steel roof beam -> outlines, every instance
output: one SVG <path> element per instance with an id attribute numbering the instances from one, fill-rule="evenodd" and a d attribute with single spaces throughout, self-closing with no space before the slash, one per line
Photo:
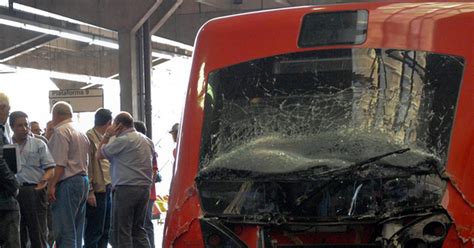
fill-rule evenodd
<path id="1" fill-rule="evenodd" d="M 47 43 L 57 38 L 56 36 L 49 35 L 45 34 L 41 34 L 33 38 L 20 43 L 4 50 L 0 52 L 0 62 L 5 62 L 21 55 L 27 53 L 40 47 L 46 43 Z"/>

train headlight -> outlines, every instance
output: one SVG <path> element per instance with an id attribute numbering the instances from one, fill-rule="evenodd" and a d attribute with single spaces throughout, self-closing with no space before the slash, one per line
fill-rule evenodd
<path id="1" fill-rule="evenodd" d="M 443 213 L 439 213 L 428 217 L 419 218 L 405 225 L 401 228 L 390 238 L 388 247 L 393 247 L 410 248 L 414 247 L 418 248 L 429 247 L 435 248 L 442 247 L 444 239 L 451 224 L 451 221 L 447 215 Z M 391 225 L 389 222 L 385 225 Z"/>
<path id="2" fill-rule="evenodd" d="M 212 247 L 210 248 L 226 247 L 247 248 L 247 245 L 241 240 L 239 238 L 236 233 L 235 233 L 230 229 L 220 222 L 219 220 L 211 218 L 201 218 L 200 221 L 201 228 L 205 244 L 204 243 L 205 247 Z"/>

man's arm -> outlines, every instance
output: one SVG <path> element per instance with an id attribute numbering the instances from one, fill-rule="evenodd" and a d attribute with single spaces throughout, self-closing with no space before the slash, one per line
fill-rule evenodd
<path id="1" fill-rule="evenodd" d="M 95 159 L 99 160 L 104 159 L 106 159 L 106 157 L 103 153 L 102 151 L 102 147 L 108 143 L 111 137 L 111 136 L 106 133 L 100 143 L 95 155 Z"/>
<path id="2" fill-rule="evenodd" d="M 103 159 L 107 159 L 107 158 L 104 153 L 103 155 L 102 149 L 104 145 L 108 144 L 109 141 L 111 137 L 116 135 L 120 130 L 122 126 L 121 124 L 118 124 L 118 126 L 115 122 L 113 125 L 109 126 L 105 132 L 104 136 L 101 141 L 98 147 L 96 152 L 95 157 L 98 160 Z"/>
<path id="3" fill-rule="evenodd" d="M 56 199 L 55 193 L 57 184 L 64 173 L 65 167 L 61 165 L 57 165 L 55 168 L 54 172 L 54 176 L 52 178 L 49 182 L 48 193 L 48 198 L 51 203 L 55 201 Z"/>
<path id="4" fill-rule="evenodd" d="M 94 138 L 90 132 L 89 130 L 86 134 L 87 138 L 88 137 L 90 145 L 89 146 L 88 166 L 89 187 L 89 192 L 93 191 L 94 177 L 94 172 L 93 174 L 94 169 L 93 167 L 95 158 L 96 150 L 95 141 L 94 143 Z"/>
<path id="5" fill-rule="evenodd" d="M 89 130 L 86 134 L 89 140 L 90 145 L 89 146 L 88 167 L 89 187 L 89 192 L 87 200 L 87 203 L 91 206 L 96 207 L 97 203 L 93 187 L 95 178 L 94 177 L 94 170 L 93 166 L 95 165 L 94 161 L 96 152 L 96 148 L 93 135 Z"/>
<path id="6" fill-rule="evenodd" d="M 40 164 L 41 168 L 45 171 L 40 181 L 35 189 L 40 190 L 46 187 L 48 183 L 52 178 L 54 176 L 54 172 L 55 162 L 52 156 L 49 151 L 48 147 L 44 141 L 42 140 L 37 140 L 38 148 L 38 152 L 40 155 Z"/>
<path id="7" fill-rule="evenodd" d="M 56 166 L 54 172 L 54 176 L 50 179 L 49 183 L 48 192 L 48 198 L 50 202 L 54 202 L 56 199 L 55 190 L 56 192 L 56 186 L 64 174 L 65 168 L 68 164 L 69 143 L 66 135 L 60 132 L 55 131 L 51 137 L 50 141 L 48 143 L 49 151 L 52 156 L 54 161 L 56 162 Z"/>
<path id="8" fill-rule="evenodd" d="M 40 181 L 35 189 L 38 190 L 44 189 L 47 185 L 48 183 L 53 177 L 55 173 L 55 167 L 50 167 L 46 169 L 45 168 L 45 172 L 42 177 Z"/>

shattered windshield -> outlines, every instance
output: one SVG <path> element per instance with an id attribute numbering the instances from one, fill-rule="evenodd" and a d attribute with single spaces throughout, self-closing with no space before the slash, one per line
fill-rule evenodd
<path id="1" fill-rule="evenodd" d="M 370 158 L 401 149 L 410 148 L 407 152 L 384 157 L 373 163 L 379 166 L 368 165 L 357 169 L 358 178 L 340 183 L 350 185 L 357 185 L 357 181 L 401 177 L 415 185 L 427 180 L 431 186 L 416 190 L 427 191 L 434 196 L 427 204 L 438 202 L 443 186 L 441 179 L 437 181 L 430 176 L 416 176 L 415 169 L 439 171 L 446 163 L 451 131 L 465 61 L 459 57 L 428 52 L 386 49 L 355 48 L 304 52 L 280 55 L 246 62 L 217 70 L 209 74 L 205 101 L 200 163 L 201 170 L 196 181 L 244 181 L 257 177 L 269 179 L 272 174 L 276 181 L 291 178 L 295 180 L 309 180 L 308 185 L 321 184 L 333 172 Z M 378 181 L 375 185 L 381 189 L 394 183 Z M 351 186 L 352 191 L 339 188 L 338 194 L 347 190 L 353 196 L 356 186 Z M 243 185 L 239 183 L 236 191 L 241 193 Z M 403 173 L 403 167 L 412 174 Z"/>

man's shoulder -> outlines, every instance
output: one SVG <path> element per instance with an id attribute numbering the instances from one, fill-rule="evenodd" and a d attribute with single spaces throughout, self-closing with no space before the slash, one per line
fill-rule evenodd
<path id="1" fill-rule="evenodd" d="M 114 140 L 114 141 L 119 142 L 123 142 L 130 143 L 131 145 L 136 142 L 145 142 L 153 144 L 153 142 L 146 136 L 138 132 L 130 132 L 123 135 L 116 136 Z M 132 143 L 129 142 L 132 141 Z"/>
<path id="2" fill-rule="evenodd" d="M 82 137 L 79 139 L 86 141 L 88 145 L 89 144 L 89 140 L 86 134 L 81 131 L 71 122 L 63 124 L 62 125 L 56 128 L 49 142 L 50 143 L 54 141 L 53 137 L 57 135 L 60 136 L 67 138 L 68 140 L 72 137 Z"/>
<path id="3" fill-rule="evenodd" d="M 87 137 L 87 135 L 77 127 L 74 123 L 70 122 L 71 123 L 66 123 L 63 127 L 66 132 L 70 132 L 71 134 L 75 134 L 75 135 Z"/>
<path id="4" fill-rule="evenodd" d="M 136 134 L 137 138 L 145 141 L 149 143 L 153 143 L 153 142 L 150 138 L 143 134 L 139 132 L 136 132 Z"/>
<path id="5" fill-rule="evenodd" d="M 152 146 L 154 146 L 154 144 L 153 139 L 152 141 L 149 137 L 145 136 L 144 136 L 147 142 L 148 143 Z"/>
<path id="6" fill-rule="evenodd" d="M 64 123 L 59 126 L 55 127 L 53 135 L 57 134 L 58 135 L 62 135 L 62 136 L 66 135 L 66 136 L 76 131 L 76 130 L 72 124 L 73 123 Z"/>
<path id="7" fill-rule="evenodd" d="M 139 139 L 140 139 L 144 142 L 151 147 L 151 148 L 153 152 L 155 148 L 154 147 L 154 143 L 150 138 L 145 135 L 141 133 L 137 133 L 139 134 Z"/>
<path id="8" fill-rule="evenodd" d="M 40 135 L 34 134 L 33 137 L 35 139 L 41 141 L 46 145 L 48 143 L 48 139 L 45 137 Z"/>
<path id="9" fill-rule="evenodd" d="M 92 128 L 88 130 L 87 131 L 85 134 L 89 139 L 93 139 L 95 136 L 94 128 Z"/>
<path id="10" fill-rule="evenodd" d="M 44 152 L 47 150 L 49 150 L 48 147 L 47 143 L 45 142 L 41 139 L 34 136 L 30 136 L 28 139 L 29 144 L 28 146 L 30 151 L 39 152 Z"/>

